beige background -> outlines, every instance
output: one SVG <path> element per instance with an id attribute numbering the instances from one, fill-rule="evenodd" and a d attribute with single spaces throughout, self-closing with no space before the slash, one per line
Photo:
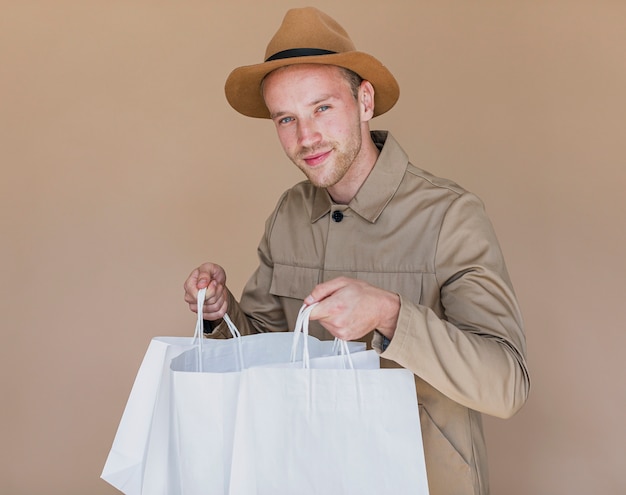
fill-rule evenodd
<path id="1" fill-rule="evenodd" d="M 301 178 L 281 152 L 270 123 L 241 117 L 228 107 L 221 87 L 233 67 L 259 61 L 286 8 L 299 4 L 290 1 L 0 0 L 1 328 L 1 423 L 0 494 L 117 494 L 99 476 L 141 359 L 152 335 L 191 335 L 195 321 L 182 301 L 182 283 L 193 267 L 208 259 L 227 267 L 231 287 L 238 294 L 256 262 L 256 246 L 264 221 L 282 190 Z M 626 3 L 621 1 L 425 1 L 322 0 L 316 3 L 347 27 L 358 47 L 381 58 L 397 76 L 403 93 L 396 109 L 374 121 L 374 127 L 391 129 L 417 165 L 455 180 L 481 196 L 496 227 L 525 315 L 533 387 L 528 405 L 510 421 L 486 419 L 493 493 L 501 495 L 614 494 L 626 492 L 625 374 L 622 356 L 626 344 L 624 316 L 626 177 Z"/>

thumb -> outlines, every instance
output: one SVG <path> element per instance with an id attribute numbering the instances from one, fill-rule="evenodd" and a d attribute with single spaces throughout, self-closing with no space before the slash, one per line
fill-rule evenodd
<path id="1" fill-rule="evenodd" d="M 331 296 L 335 293 L 347 285 L 345 279 L 340 277 L 318 284 L 312 291 L 304 300 L 304 304 L 310 305 L 314 303 L 319 302 Z"/>
<path id="2" fill-rule="evenodd" d="M 192 274 L 192 278 L 195 278 L 195 285 L 198 290 L 202 289 L 207 288 L 210 282 L 210 275 L 205 272 L 201 272 L 197 268 Z"/>

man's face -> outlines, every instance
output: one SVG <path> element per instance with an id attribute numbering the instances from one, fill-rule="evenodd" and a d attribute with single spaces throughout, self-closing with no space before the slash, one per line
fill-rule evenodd
<path id="1" fill-rule="evenodd" d="M 263 88 L 264 99 L 276 127 L 279 139 L 287 155 L 304 173 L 315 186 L 329 188 L 339 183 L 346 175 L 361 150 L 362 143 L 360 109 L 347 80 L 339 68 L 327 65 L 299 64 L 279 69 L 271 73 L 266 77 Z"/>

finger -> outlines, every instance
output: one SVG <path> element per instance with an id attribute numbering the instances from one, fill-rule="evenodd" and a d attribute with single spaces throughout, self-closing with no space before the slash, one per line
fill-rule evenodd
<path id="1" fill-rule="evenodd" d="M 220 284 L 215 280 L 211 280 L 207 288 L 205 296 L 205 304 L 209 305 L 214 304 L 223 297 L 224 293 L 224 286 Z"/>
<path id="2" fill-rule="evenodd" d="M 227 304 L 226 298 L 220 298 L 210 303 L 205 303 L 202 307 L 202 311 L 205 313 L 213 313 L 221 311 Z"/>
<path id="3" fill-rule="evenodd" d="M 222 300 L 219 305 L 213 305 L 209 308 L 203 309 L 203 317 L 204 319 L 213 321 L 222 318 L 226 314 L 227 310 L 227 300 Z"/>
<path id="4" fill-rule="evenodd" d="M 199 275 L 195 285 L 196 289 L 199 290 L 205 288 L 206 288 L 210 285 L 211 279 L 210 275 L 205 273 L 204 273 L 199 274 Z"/>
<path id="5" fill-rule="evenodd" d="M 336 310 L 336 305 L 332 301 L 327 298 L 323 298 L 320 302 L 316 303 L 315 307 L 311 311 L 309 315 L 309 320 L 317 320 L 321 322 L 323 326 L 327 327 L 330 322 L 333 318 L 333 316 Z"/>
<path id="6" fill-rule="evenodd" d="M 199 274 L 199 270 L 195 268 L 190 274 L 185 281 L 183 286 L 185 291 L 189 293 L 189 292 L 193 292 L 196 288 L 197 281 Z"/>
<path id="7" fill-rule="evenodd" d="M 199 290 L 200 289 L 206 288 L 215 277 L 216 270 L 214 264 L 210 263 L 205 263 L 196 269 L 197 275 L 195 282 L 195 288 Z"/>
<path id="8" fill-rule="evenodd" d="M 319 302 L 325 299 L 347 285 L 348 281 L 345 277 L 339 277 L 323 283 L 319 284 L 312 290 L 311 294 L 304 299 L 304 304 L 310 305 L 316 302 Z"/>

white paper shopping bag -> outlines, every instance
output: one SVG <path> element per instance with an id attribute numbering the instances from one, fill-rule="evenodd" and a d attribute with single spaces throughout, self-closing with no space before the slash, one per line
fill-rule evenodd
<path id="1" fill-rule="evenodd" d="M 344 495 L 378 495 L 382 494 L 407 495 L 427 495 L 428 490 L 417 401 L 413 373 L 403 369 L 347 369 L 342 366 L 338 369 L 286 368 L 268 367 L 247 369 L 241 375 L 229 495 L 314 495 L 321 494 Z"/>

